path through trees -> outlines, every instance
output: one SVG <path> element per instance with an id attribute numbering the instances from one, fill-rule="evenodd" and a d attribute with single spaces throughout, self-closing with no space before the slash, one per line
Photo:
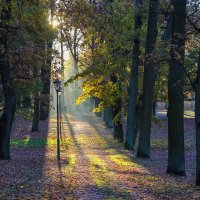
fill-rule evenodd
<path id="1" fill-rule="evenodd" d="M 136 158 L 132 151 L 124 150 L 123 145 L 113 140 L 112 129 L 107 129 L 102 120 L 90 113 L 81 114 L 77 112 L 73 115 L 63 115 L 62 123 L 61 156 L 61 162 L 57 164 L 56 155 L 56 117 L 54 112 L 51 116 L 48 130 L 48 123 L 43 121 L 41 133 L 42 137 L 37 133 L 33 134 L 29 138 L 29 124 L 24 125 L 26 131 L 20 128 L 19 124 L 26 122 L 22 120 L 16 122 L 14 126 L 12 145 L 12 162 L 8 161 L 4 161 L 0 167 L 0 172 L 1 179 L 0 186 L 1 188 L 0 199 L 33 198 L 42 199 L 46 198 L 63 199 L 105 199 L 109 198 L 118 199 L 145 199 L 143 198 L 154 199 L 158 197 L 189 199 L 199 194 L 191 183 L 194 183 L 194 166 L 193 164 L 195 157 L 193 153 L 194 143 L 194 138 L 190 136 L 195 132 L 193 121 L 191 126 L 192 119 L 186 119 L 186 138 L 187 144 L 186 148 L 187 156 L 187 163 L 188 177 L 176 177 L 165 174 L 167 163 L 167 143 L 166 141 L 167 133 L 166 129 L 167 121 L 162 122 L 162 129 L 154 125 L 152 131 L 152 150 L 153 152 L 151 160 L 142 159 Z"/>

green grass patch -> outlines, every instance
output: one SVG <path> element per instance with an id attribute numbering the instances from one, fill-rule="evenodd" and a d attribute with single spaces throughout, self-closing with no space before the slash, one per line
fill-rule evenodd
<path id="1" fill-rule="evenodd" d="M 93 134 L 94 133 L 96 143 L 98 144 L 98 147 L 103 148 L 123 148 L 123 144 L 118 142 L 117 140 L 113 140 L 113 135 L 111 133 L 106 135 L 107 136 L 103 136 L 99 134 L 98 133 L 94 128 Z"/>
<path id="2" fill-rule="evenodd" d="M 91 155 L 88 157 L 90 164 L 90 173 L 94 182 L 100 190 L 101 192 L 102 193 L 110 197 L 106 199 L 131 199 L 130 196 L 130 191 L 122 189 L 120 189 L 116 190 L 115 183 L 115 182 L 112 178 L 113 174 L 114 173 L 107 170 L 107 166 L 104 160 L 95 155 Z"/>
<path id="3" fill-rule="evenodd" d="M 108 171 L 107 171 L 105 162 L 97 156 L 93 155 L 92 155 L 88 157 L 90 165 L 90 173 L 95 184 L 99 187 L 100 187 L 100 188 L 105 186 L 109 181 L 108 174 L 107 176 Z"/>
<path id="4" fill-rule="evenodd" d="M 130 167 L 141 168 L 142 168 L 142 166 L 136 163 L 130 158 L 124 155 L 120 154 L 116 155 L 110 155 L 109 157 L 111 160 L 112 161 L 116 164 L 120 166 Z"/>
<path id="5" fill-rule="evenodd" d="M 88 135 L 84 133 L 80 133 L 82 134 L 79 134 L 78 138 L 76 139 L 78 139 L 78 143 L 84 147 L 91 147 L 106 148 L 108 147 L 107 142 L 97 134 L 95 133 L 91 135 Z"/>
<path id="6" fill-rule="evenodd" d="M 69 157 L 69 161 L 68 170 L 71 174 L 72 173 L 76 164 L 77 160 L 77 156 L 74 154 L 72 154 L 67 157 Z"/>
<path id="7" fill-rule="evenodd" d="M 50 138 L 46 139 L 40 138 L 26 138 L 24 139 L 11 139 L 11 146 L 17 148 L 41 148 L 47 146 L 55 146 L 57 143 L 57 139 L 55 138 Z M 65 141 L 67 140 L 63 141 L 62 140 L 62 144 L 64 144 L 68 145 L 69 143 L 69 141 Z"/>

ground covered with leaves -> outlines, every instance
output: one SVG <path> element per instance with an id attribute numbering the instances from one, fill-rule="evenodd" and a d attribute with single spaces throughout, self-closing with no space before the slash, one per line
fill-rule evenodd
<path id="1" fill-rule="evenodd" d="M 61 148 L 61 161 L 57 162 L 56 139 L 56 117 L 53 113 L 49 121 L 42 122 L 40 126 L 40 131 L 33 133 L 31 131 L 31 123 L 21 118 L 16 118 L 12 133 L 11 148 L 11 160 L 7 161 L 0 161 L 0 199 L 59 199 L 88 199 L 86 200 L 113 199 L 200 199 L 200 189 L 195 187 L 195 140 L 194 119 L 190 118 L 185 118 L 185 126 L 186 164 L 187 176 L 181 177 L 166 174 L 167 162 L 167 122 L 165 118 L 159 123 L 152 126 L 152 144 L 151 159 L 137 159 L 134 151 L 128 151 L 124 149 L 123 145 L 113 140 L 112 129 L 107 129 L 101 119 L 89 113 L 84 114 L 76 113 L 72 115 L 67 115 L 63 114 L 62 123 Z"/>

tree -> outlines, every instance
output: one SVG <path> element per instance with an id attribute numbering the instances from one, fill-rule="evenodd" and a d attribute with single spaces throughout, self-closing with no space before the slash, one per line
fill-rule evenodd
<path id="1" fill-rule="evenodd" d="M 47 21 L 48 17 L 47 7 L 44 1 L 35 1 L 33 2 L 23 1 L 19 4 L 15 1 L 3 1 L 0 5 L 2 11 L 0 17 L 1 17 L 0 28 L 1 26 L 0 43 L 1 48 L 0 65 L 1 81 L 4 92 L 4 111 L 0 121 L 0 159 L 9 159 L 10 155 L 10 134 L 16 107 L 16 97 L 18 98 L 26 96 L 33 96 L 33 91 L 35 94 L 35 87 L 38 87 L 37 92 L 40 91 L 40 77 L 34 74 L 33 77 L 33 69 L 37 69 L 39 71 L 44 63 L 44 58 L 47 57 L 43 45 L 48 39 L 52 41 L 53 35 L 52 29 Z M 35 110 L 34 121 L 38 123 L 38 109 Z M 34 101 L 37 103 L 37 109 L 38 107 L 38 102 Z M 31 111 L 27 110 L 25 111 L 29 112 Z"/>
<path id="2" fill-rule="evenodd" d="M 119 94 L 117 92 L 113 95 L 116 95 L 116 101 L 114 105 L 113 104 L 112 109 L 114 124 L 114 139 L 116 139 L 120 142 L 123 142 L 124 140 L 123 123 L 123 119 L 121 115 L 122 109 L 122 102 L 121 95 L 117 95 Z M 114 75 L 112 75 L 111 78 L 112 83 L 116 85 L 119 85 L 117 86 L 120 87 L 120 83 L 118 83 L 118 80 L 116 76 Z M 119 88 L 118 89 L 117 91 L 119 91 Z"/>
<path id="3" fill-rule="evenodd" d="M 149 8 L 149 12 L 147 36 L 146 46 L 145 59 L 144 69 L 143 88 L 142 102 L 141 115 L 141 119 L 140 124 L 143 124 L 140 126 L 139 141 L 139 142 L 137 154 L 138 157 L 149 158 L 150 156 L 150 137 L 151 127 L 152 109 L 153 101 L 154 89 L 157 71 L 158 60 L 157 56 L 155 52 L 156 44 L 157 32 L 158 10 L 158 0 L 151 0 L 150 3 Z"/>
<path id="4" fill-rule="evenodd" d="M 32 131 L 38 131 L 39 127 L 39 123 L 40 107 L 39 92 L 37 89 L 35 92 L 34 90 L 34 100 L 33 98 L 34 102 L 33 109 L 34 109 L 32 121 Z M 37 80 L 38 73 L 38 69 L 35 67 L 33 70 L 33 75 Z"/>
<path id="5" fill-rule="evenodd" d="M 183 118 L 184 112 L 184 106 L 183 83 L 183 77 L 184 73 L 183 69 L 184 65 L 185 38 L 186 28 L 186 0 L 173 0 L 172 3 L 174 8 L 172 16 L 173 18 L 172 24 L 171 41 L 171 57 L 169 65 L 170 65 L 169 71 L 168 90 L 169 103 L 168 114 L 168 164 L 167 173 L 171 173 L 179 175 L 185 175 L 185 166 L 184 143 L 184 122 Z"/>
<path id="6" fill-rule="evenodd" d="M 136 109 L 137 99 L 138 79 L 138 72 L 140 53 L 140 30 L 142 25 L 141 16 L 142 1 L 140 0 L 136 0 L 135 3 L 136 10 L 135 21 L 135 33 L 133 46 L 132 65 L 130 82 L 129 89 L 128 109 L 127 126 L 125 144 L 125 148 L 128 149 L 134 149 L 136 137 L 137 136 L 135 131 L 136 125 Z"/>
<path id="7" fill-rule="evenodd" d="M 46 56 L 44 60 L 44 64 L 42 68 L 41 69 L 41 78 L 43 85 L 43 87 L 40 96 L 40 115 L 40 120 L 44 120 L 48 119 L 49 115 L 50 105 L 50 87 L 51 73 L 52 55 L 52 50 L 54 37 L 52 37 L 50 32 L 49 32 L 50 34 L 47 33 L 46 37 L 42 38 L 46 41 L 42 42 L 44 43 L 44 49 L 46 52 Z M 49 4 L 47 8 L 50 10 L 50 21 L 51 27 L 53 23 L 53 19 L 55 8 L 55 1 L 51 0 L 48 1 Z M 47 18 L 43 22 L 47 25 L 48 23 Z M 45 36 L 45 33 L 42 34 Z"/>
<path id="8" fill-rule="evenodd" d="M 47 60 L 44 60 L 44 64 L 42 68 L 41 69 L 41 78 L 43 85 L 43 86 L 40 97 L 41 98 L 40 105 L 40 120 L 44 120 L 48 119 L 49 115 L 50 103 L 50 88 L 51 70 L 51 60 L 52 60 L 51 56 L 51 50 L 50 50 L 52 47 L 53 41 L 50 41 L 46 44 L 48 44 L 47 49 L 47 54 L 50 54 L 50 55 L 47 56 Z"/>
<path id="9" fill-rule="evenodd" d="M 11 11 L 11 0 L 7 0 L 2 2 L 2 8 L 0 25 L 1 29 L 0 40 L 0 62 L 1 82 L 3 87 L 4 99 L 4 106 L 3 115 L 1 116 L 0 123 L 0 159 L 8 160 L 10 157 L 10 135 L 13 121 L 16 107 L 16 98 L 14 86 L 12 76 L 12 72 L 10 63 L 8 55 L 8 42 L 9 24 L 11 17 L 12 12 Z"/>

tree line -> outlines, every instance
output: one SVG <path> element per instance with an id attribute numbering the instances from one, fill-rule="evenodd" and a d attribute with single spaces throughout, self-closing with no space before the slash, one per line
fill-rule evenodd
<path id="1" fill-rule="evenodd" d="M 102 116 L 103 111 L 103 117 L 107 125 L 114 127 L 114 138 L 124 143 L 126 149 L 135 149 L 136 138 L 138 138 L 137 157 L 146 158 L 150 158 L 151 125 L 152 123 L 152 111 L 155 101 L 161 101 L 168 102 L 168 162 L 167 173 L 179 175 L 185 175 L 184 122 L 184 100 L 187 93 L 195 93 L 196 104 L 195 108 L 196 132 L 197 143 L 196 147 L 197 151 L 197 183 L 199 186 L 199 161 L 200 157 L 199 152 L 199 101 L 198 97 L 199 79 L 199 13 L 199 1 L 183 1 L 179 0 L 165 1 L 159 0 L 143 1 L 139 0 L 131 1 L 106 0 L 104 1 L 79 1 L 66 4 L 66 1 L 60 1 L 57 6 L 57 14 L 63 18 L 62 26 L 64 43 L 73 45 L 73 39 L 78 37 L 81 38 L 76 46 L 78 62 L 78 73 L 66 82 L 66 85 L 80 78 L 84 78 L 83 87 L 83 93 L 78 96 L 77 104 L 90 100 L 95 102 L 95 111 L 97 116 Z M 127 119 L 127 126 L 126 133 L 123 132 L 123 121 L 124 115 Z M 78 31 L 77 35 L 72 35 L 68 38 L 72 29 Z"/>
<path id="2" fill-rule="evenodd" d="M 50 89 L 51 65 L 54 53 L 52 48 L 53 42 L 56 36 L 56 31 L 52 28 L 50 16 L 50 12 L 52 9 L 53 1 L 43 1 L 37 0 L 33 1 L 19 0 L 8 0 L 4 1 L 0 1 L 0 72 L 1 76 L 0 80 L 1 86 L 1 105 L 0 128 L 0 159 L 6 160 L 10 158 L 10 135 L 15 113 L 22 116 L 26 116 L 30 120 L 32 120 L 32 131 L 39 131 L 39 120 L 46 120 L 49 114 L 50 100 Z"/>

